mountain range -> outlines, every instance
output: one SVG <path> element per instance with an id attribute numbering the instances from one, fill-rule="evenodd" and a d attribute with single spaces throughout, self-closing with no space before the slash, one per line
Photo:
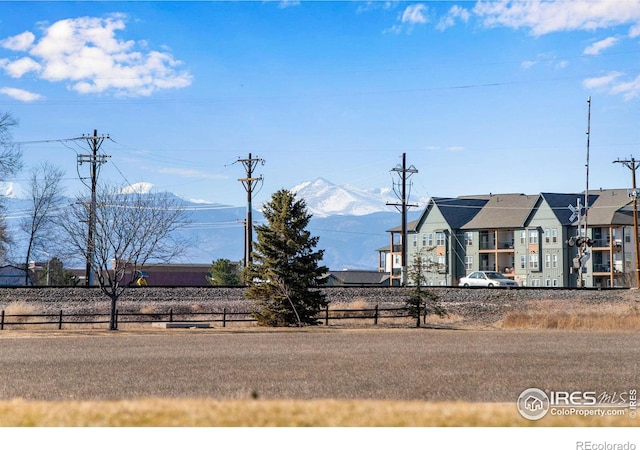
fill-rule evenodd
<path id="1" fill-rule="evenodd" d="M 347 185 L 339 186 L 321 178 L 314 181 L 302 183 L 290 189 L 298 199 L 304 199 L 308 211 L 312 216 L 308 228 L 311 234 L 319 237 L 318 249 L 324 249 L 323 264 L 332 270 L 376 270 L 378 266 L 378 249 L 389 245 L 389 229 L 400 225 L 401 216 L 395 207 L 386 204 L 399 202 L 392 192 L 383 190 L 363 190 Z M 244 252 L 244 222 L 247 207 L 197 203 L 184 200 L 190 219 L 190 224 L 180 231 L 182 237 L 193 244 L 179 263 L 207 264 L 220 258 L 236 261 L 241 260 Z M 29 202 L 24 199 L 5 197 L 5 213 L 10 232 L 17 233 L 19 220 L 29 208 Z M 20 239 L 16 239 L 17 244 L 12 250 L 13 260 L 21 261 Z M 253 223 L 265 223 L 260 210 L 260 204 L 253 213 Z M 409 221 L 417 218 L 421 212 L 418 207 L 410 210 Z"/>

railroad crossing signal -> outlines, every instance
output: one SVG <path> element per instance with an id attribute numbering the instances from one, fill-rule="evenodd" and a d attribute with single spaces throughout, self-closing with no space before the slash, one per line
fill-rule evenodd
<path id="1" fill-rule="evenodd" d="M 577 208 L 570 204 L 569 206 L 568 204 L 568 208 L 572 213 L 573 214 L 569 217 L 569 221 L 572 223 L 579 219 L 580 218 L 580 214 L 579 205 L 578 208 Z"/>

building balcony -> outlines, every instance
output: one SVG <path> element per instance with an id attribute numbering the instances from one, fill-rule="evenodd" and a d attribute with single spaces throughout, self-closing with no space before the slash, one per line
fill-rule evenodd
<path id="1" fill-rule="evenodd" d="M 502 241 L 497 243 L 493 242 L 480 242 L 479 249 L 481 251 L 493 251 L 493 252 L 497 251 L 514 252 L 514 244 L 510 241 Z"/>

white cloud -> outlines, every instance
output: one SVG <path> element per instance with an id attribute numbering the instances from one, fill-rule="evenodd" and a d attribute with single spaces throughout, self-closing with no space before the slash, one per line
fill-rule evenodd
<path id="1" fill-rule="evenodd" d="M 24 90 L 20 89 L 7 87 L 2 87 L 4 88 L 0 88 L 0 93 L 8 96 L 16 100 L 26 102 L 30 102 L 40 100 L 44 98 L 41 95 Z"/>
<path id="2" fill-rule="evenodd" d="M 605 87 L 610 86 L 622 75 L 620 72 L 612 72 L 606 75 L 598 77 L 594 77 L 583 80 L 583 86 L 588 89 L 597 89 Z"/>
<path id="3" fill-rule="evenodd" d="M 4 39 L 0 41 L 0 46 L 10 50 L 17 51 L 25 51 L 29 49 L 33 43 L 35 39 L 35 35 L 28 31 L 15 36 Z"/>
<path id="4" fill-rule="evenodd" d="M 428 22 L 427 15 L 428 11 L 426 5 L 419 3 L 408 6 L 403 12 L 401 16 L 401 23 L 418 24 L 424 24 Z"/>
<path id="5" fill-rule="evenodd" d="M 459 152 L 464 150 L 465 148 L 462 146 L 451 146 L 447 148 L 447 151 L 454 152 Z"/>
<path id="6" fill-rule="evenodd" d="M 38 41 L 30 31 L 6 39 L 0 42 L 6 48 L 17 51 L 25 51 L 29 54 L 11 63 L 4 62 L 1 66 L 9 74 L 18 78 L 28 72 L 36 71 L 41 79 L 54 82 L 67 81 L 70 89 L 82 94 L 112 92 L 118 95 L 135 96 L 147 96 L 159 90 L 185 87 L 191 84 L 191 75 L 186 71 L 179 71 L 181 62 L 177 60 L 167 51 L 146 51 L 146 43 L 120 39 L 115 35 L 126 27 L 124 15 L 114 15 L 106 18 L 85 17 L 61 20 L 43 29 L 43 36 Z"/>
<path id="7" fill-rule="evenodd" d="M 535 66 L 541 65 L 555 69 L 563 69 L 569 66 L 569 62 L 566 60 L 562 60 L 558 59 L 555 55 L 548 53 L 542 53 L 537 55 L 536 59 L 522 61 L 520 64 L 521 68 L 526 70 L 530 69 Z"/>
<path id="8" fill-rule="evenodd" d="M 640 0 L 592 0 L 588 1 L 540 0 L 533 0 L 518 2 L 513 2 L 509 0 L 490 1 L 478 1 L 473 9 L 473 13 L 480 17 L 483 21 L 484 25 L 490 27 L 503 26 L 511 28 L 528 28 L 533 35 L 542 35 L 559 31 L 582 30 L 594 30 L 613 26 L 630 25 L 632 32 L 637 29 L 640 22 Z"/>
<path id="9" fill-rule="evenodd" d="M 609 37 L 604 39 L 603 39 L 594 43 L 590 45 L 584 49 L 583 54 L 588 55 L 597 55 L 606 49 L 611 47 L 618 43 L 619 39 L 615 37 Z"/>
<path id="10" fill-rule="evenodd" d="M 21 78 L 25 74 L 34 71 L 38 72 L 41 68 L 40 64 L 28 57 L 24 57 L 19 59 L 2 65 L 2 67 L 7 71 L 8 75 L 14 78 Z"/>
<path id="11" fill-rule="evenodd" d="M 608 74 L 600 77 L 589 78 L 583 81 L 583 86 L 588 89 L 601 90 L 605 90 L 614 95 L 622 95 L 627 100 L 635 98 L 640 98 L 640 76 L 630 80 L 622 80 L 623 73 L 618 72 L 612 72 Z"/>
<path id="12" fill-rule="evenodd" d="M 611 89 L 611 94 L 622 94 L 625 99 L 629 100 L 635 98 L 640 97 L 640 75 L 634 79 L 630 81 L 616 83 Z"/>
<path id="13" fill-rule="evenodd" d="M 420 24 L 425 24 L 429 22 L 427 6 L 421 3 L 408 5 L 398 16 L 398 23 L 384 30 L 383 33 L 393 33 L 398 34 L 404 31 L 410 33 L 415 25 Z"/>
<path id="14" fill-rule="evenodd" d="M 442 31 L 450 27 L 454 26 L 458 19 L 466 23 L 470 19 L 470 14 L 468 10 L 457 5 L 452 6 L 446 16 L 442 17 L 439 21 L 436 27 L 437 30 Z"/>

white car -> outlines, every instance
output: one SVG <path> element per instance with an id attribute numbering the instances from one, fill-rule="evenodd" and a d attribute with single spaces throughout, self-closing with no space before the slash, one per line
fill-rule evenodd
<path id="1" fill-rule="evenodd" d="M 475 271 L 465 277 L 462 277 L 459 281 L 459 286 L 467 287 L 471 286 L 492 287 L 507 286 L 511 287 L 518 286 L 517 282 L 505 276 L 499 272 L 493 271 Z"/>

